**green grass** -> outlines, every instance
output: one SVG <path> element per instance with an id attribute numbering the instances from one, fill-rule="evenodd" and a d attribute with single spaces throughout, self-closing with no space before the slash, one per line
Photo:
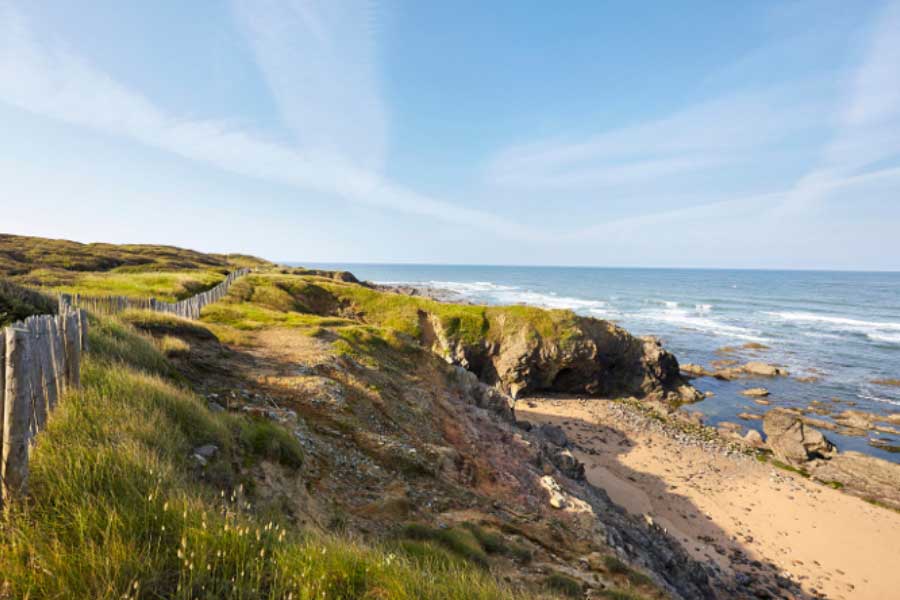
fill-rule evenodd
<path id="1" fill-rule="evenodd" d="M 648 576 L 633 569 L 617 557 L 612 555 L 607 555 L 603 557 L 604 565 L 609 573 L 611 574 L 624 576 L 631 584 L 636 586 L 647 585 L 653 585 L 652 581 Z"/>
<path id="2" fill-rule="evenodd" d="M 253 331 L 275 326 L 305 330 L 311 334 L 320 333 L 323 328 L 332 328 L 357 325 L 355 321 L 333 317 L 324 317 L 316 315 L 293 312 L 284 312 L 274 309 L 247 302 L 221 302 L 207 306 L 203 311 L 201 317 L 203 322 L 227 326 L 244 331 Z"/>
<path id="3" fill-rule="evenodd" d="M 582 598 L 584 595 L 582 584 L 576 580 L 566 575 L 559 573 L 552 573 L 545 578 L 544 583 L 547 588 L 554 592 L 570 598 Z"/>
<path id="4" fill-rule="evenodd" d="M 53 291 L 90 296 L 124 296 L 138 298 L 154 297 L 159 300 L 171 302 L 187 298 L 215 286 L 225 278 L 221 271 L 205 270 L 191 270 L 172 272 L 121 272 L 79 273 L 72 276 L 66 283 L 52 286 Z"/>
<path id="5" fill-rule="evenodd" d="M 757 452 L 756 457 L 759 462 L 767 463 L 777 468 L 800 475 L 805 478 L 810 478 L 810 473 L 801 468 L 798 468 L 783 462 L 779 460 L 766 451 Z"/>
<path id="6" fill-rule="evenodd" d="M 146 310 L 127 310 L 117 315 L 119 320 L 143 331 L 158 335 L 192 336 L 199 338 L 209 338 L 213 336 L 212 332 L 202 324 L 192 320 L 186 319 L 167 313 L 163 313 Z"/>
<path id="7" fill-rule="evenodd" d="M 33 315 L 54 313 L 57 309 L 57 302 L 50 297 L 4 280 L 0 280 L 0 326 L 5 326 Z"/>
<path id="8" fill-rule="evenodd" d="M 291 434 L 274 424 L 207 410 L 204 402 L 172 380 L 166 359 L 143 334 L 111 317 L 92 321 L 90 354 L 84 359 L 81 392 L 67 394 L 53 414 L 32 455 L 29 498 L 12 501 L 0 520 L 0 598 L 191 598 L 359 598 L 510 598 L 522 596 L 503 589 L 487 572 L 466 562 L 452 565 L 433 556 L 407 556 L 384 547 L 299 531 L 257 516 L 251 500 L 236 483 L 243 478 L 234 466 L 250 455 L 300 467 L 303 458 Z M 221 449 L 200 479 L 190 455 L 193 448 L 211 442 Z M 449 535 L 446 542 L 458 551 L 480 548 L 473 536 Z"/>
<path id="9" fill-rule="evenodd" d="M 71 274 L 90 272 L 105 272 L 115 270 L 122 272 L 142 272 L 207 269 L 230 270 L 237 267 L 256 267 L 270 265 L 265 261 L 251 256 L 210 254 L 170 246 L 144 245 L 84 244 L 72 241 L 0 234 L 0 276 L 38 279 L 37 272 L 42 271 L 44 277 L 52 275 L 63 282 Z M 28 281 L 39 285 L 41 281 Z"/>
<path id="10" fill-rule="evenodd" d="M 285 429 L 267 421 L 259 420 L 253 420 L 247 423 L 242 424 L 239 437 L 241 445 L 252 455 L 273 461 L 295 469 L 301 467 L 303 460 L 302 449 L 297 439 Z"/>

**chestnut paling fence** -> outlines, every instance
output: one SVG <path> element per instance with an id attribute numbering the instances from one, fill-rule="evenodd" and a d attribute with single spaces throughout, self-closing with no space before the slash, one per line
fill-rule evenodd
<path id="1" fill-rule="evenodd" d="M 199 319 L 202 308 L 223 298 L 227 293 L 231 285 L 239 278 L 249 273 L 251 269 L 243 268 L 232 272 L 221 282 L 211 289 L 186 299 L 173 303 L 161 301 L 154 298 L 134 298 L 123 296 L 88 296 L 61 294 L 60 299 L 61 304 L 65 303 L 94 312 L 106 314 L 113 314 L 130 309 L 137 309 L 168 313 L 187 319 Z"/>
<path id="2" fill-rule="evenodd" d="M 80 386 L 81 353 L 87 349 L 87 320 L 85 311 L 63 305 L 57 315 L 32 316 L 0 330 L 0 436 L 3 442 L 0 457 L 0 507 L 12 493 L 25 489 L 27 483 L 29 458 L 36 435 L 45 428 L 49 414 L 55 407 L 64 391 Z"/>
<path id="3" fill-rule="evenodd" d="M 48 417 L 66 391 L 80 386 L 81 353 L 88 349 L 88 323 L 86 310 L 109 314 L 129 309 L 141 309 L 167 313 L 189 319 L 198 319 L 202 308 L 223 298 L 236 279 L 249 273 L 250 269 L 238 269 L 228 275 L 224 281 L 209 290 L 175 303 L 162 302 L 155 299 L 140 299 L 117 296 L 100 297 L 60 294 L 58 314 L 33 316 L 0 330 L 0 441 L 0 508 L 12 494 L 23 493 L 27 488 L 30 455 L 37 434 L 46 427 Z"/>

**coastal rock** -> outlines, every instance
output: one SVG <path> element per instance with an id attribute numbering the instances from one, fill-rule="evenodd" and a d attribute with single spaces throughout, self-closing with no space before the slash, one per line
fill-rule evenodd
<path id="1" fill-rule="evenodd" d="M 763 419 L 763 428 L 766 435 L 766 442 L 777 458 L 789 464 L 800 465 L 814 459 L 831 457 L 836 451 L 834 445 L 818 431 L 804 425 L 800 415 L 793 411 L 779 408 L 775 408 L 767 412 Z"/>
<path id="2" fill-rule="evenodd" d="M 578 460 L 569 449 L 550 444 L 543 444 L 541 448 L 542 455 L 552 464 L 558 468 L 563 474 L 577 481 L 583 481 L 585 478 L 585 467 L 583 463 Z"/>
<path id="3" fill-rule="evenodd" d="M 836 483 L 841 485 L 844 491 L 887 505 L 900 510 L 900 465 L 852 451 L 846 451 L 828 460 L 817 460 L 809 464 L 807 468 L 813 478 L 826 483 Z"/>
<path id="4" fill-rule="evenodd" d="M 766 447 L 761 434 L 757 430 L 751 429 L 747 433 L 743 438 L 743 442 L 747 445 L 754 448 L 761 448 Z"/>
<path id="5" fill-rule="evenodd" d="M 544 475 L 539 482 L 541 487 L 545 490 L 548 495 L 548 502 L 551 507 L 558 510 L 566 507 L 567 505 L 566 498 L 562 491 L 562 489 L 553 477 L 549 475 Z"/>
<path id="6" fill-rule="evenodd" d="M 743 390 L 740 393 L 745 396 L 752 397 L 765 397 L 770 395 L 770 392 L 766 388 L 760 387 L 755 388 L 751 388 Z"/>
<path id="7" fill-rule="evenodd" d="M 447 331 L 445 322 L 423 311 L 420 315 L 422 342 L 450 362 L 475 373 L 482 382 L 499 389 L 515 398 L 537 392 L 573 393 L 604 397 L 622 397 L 627 396 L 660 398 L 673 405 L 699 401 L 704 397 L 682 377 L 677 359 L 662 347 L 657 339 L 649 337 L 640 338 L 607 321 L 573 315 L 565 325 L 566 331 L 555 335 L 542 335 L 529 325 L 501 316 L 494 326 L 498 331 L 493 338 L 476 341 L 465 341 Z"/>
<path id="8" fill-rule="evenodd" d="M 705 377 L 711 375 L 711 374 L 707 369 L 700 365 L 687 363 L 680 366 L 680 369 L 682 373 L 690 377 Z"/>
<path id="9" fill-rule="evenodd" d="M 568 440 L 565 431 L 560 426 L 549 424 L 542 424 L 539 430 L 542 435 L 549 441 L 556 446 L 561 447 L 566 447 L 568 444 Z"/>
<path id="10" fill-rule="evenodd" d="M 749 375 L 754 376 L 774 377 L 779 376 L 785 376 L 789 375 L 788 371 L 778 366 L 756 361 L 752 361 L 747 363 L 742 367 L 743 371 Z"/>

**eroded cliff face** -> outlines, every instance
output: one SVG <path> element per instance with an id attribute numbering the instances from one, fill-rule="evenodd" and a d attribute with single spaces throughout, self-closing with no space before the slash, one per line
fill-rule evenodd
<path id="1" fill-rule="evenodd" d="M 640 338 L 611 323 L 590 318 L 574 317 L 571 329 L 563 336 L 545 336 L 520 322 L 508 323 L 501 314 L 493 325 L 501 330 L 501 335 L 485 337 L 474 342 L 461 339 L 447 332 L 439 318 L 426 311 L 420 311 L 421 342 L 446 359 L 475 373 L 481 381 L 496 386 L 514 397 L 540 392 L 572 393 L 603 397 L 618 397 L 625 396 L 650 397 L 674 404 L 697 401 L 702 396 L 681 377 L 677 359 L 654 338 Z"/>

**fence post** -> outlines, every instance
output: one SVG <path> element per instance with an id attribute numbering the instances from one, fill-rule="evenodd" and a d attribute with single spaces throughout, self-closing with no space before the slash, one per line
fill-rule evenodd
<path id="1" fill-rule="evenodd" d="M 2 497 L 6 500 L 13 493 L 24 490 L 27 484 L 28 470 L 28 460 L 32 434 L 31 421 L 34 391 L 32 387 L 34 381 L 33 372 L 34 368 L 29 356 L 31 336 L 28 328 L 10 327 L 6 329 L 6 378 L 3 427 L 2 457 L 0 457 L 0 478 Z"/>
<path id="2" fill-rule="evenodd" d="M 63 342 L 67 368 L 66 373 L 66 377 L 67 385 L 72 388 L 76 388 L 80 386 L 80 367 L 81 347 L 80 334 L 78 324 L 78 318 L 75 311 L 69 311 L 63 317 Z"/>

